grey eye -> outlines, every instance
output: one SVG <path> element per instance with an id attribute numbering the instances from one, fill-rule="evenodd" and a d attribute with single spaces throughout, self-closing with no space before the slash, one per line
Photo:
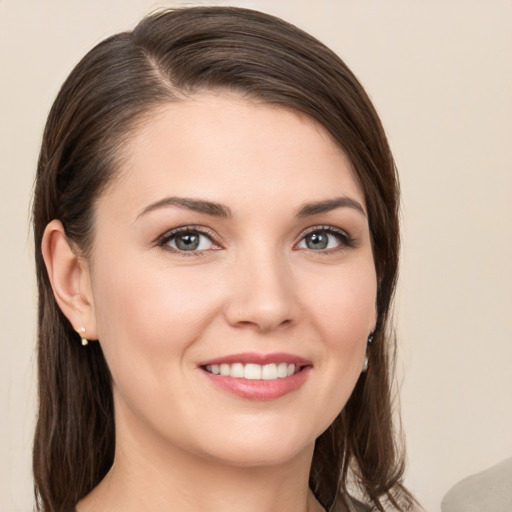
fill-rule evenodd
<path id="1" fill-rule="evenodd" d="M 199 246 L 200 242 L 200 238 L 198 234 L 194 233 L 189 233 L 185 234 L 182 234 L 176 237 L 175 240 L 176 247 L 181 250 L 187 251 L 192 250 L 196 250 Z"/>
<path id="2" fill-rule="evenodd" d="M 186 231 L 174 235 L 165 243 L 170 247 L 180 251 L 201 251 L 213 248 L 213 243 L 209 237 L 201 233 L 194 231 Z"/>
<path id="3" fill-rule="evenodd" d="M 307 249 L 316 251 L 320 251 L 338 248 L 346 243 L 346 241 L 342 233 L 339 233 L 331 229 L 319 229 L 309 233 L 305 236 L 303 238 L 298 245 L 298 248 L 303 249 Z"/>
<path id="4" fill-rule="evenodd" d="M 315 250 L 323 250 L 327 248 L 329 244 L 329 235 L 324 232 L 315 232 L 310 234 L 305 237 L 305 243 L 307 248 Z"/>

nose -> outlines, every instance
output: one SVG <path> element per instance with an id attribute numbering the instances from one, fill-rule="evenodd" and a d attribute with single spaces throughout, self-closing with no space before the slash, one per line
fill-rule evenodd
<path id="1" fill-rule="evenodd" d="M 230 273 L 230 291 L 225 310 L 225 315 L 229 324 L 236 327 L 252 328 L 258 332 L 265 333 L 294 324 L 298 317 L 298 307 L 296 299 L 295 286 L 292 270 L 285 257 L 280 257 L 271 251 L 265 254 L 261 252 L 247 256 L 241 256 L 235 266 Z"/>

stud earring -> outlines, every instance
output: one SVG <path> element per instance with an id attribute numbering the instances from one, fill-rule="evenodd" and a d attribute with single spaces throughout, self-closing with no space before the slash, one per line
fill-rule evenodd
<path id="1" fill-rule="evenodd" d="M 373 329 L 369 334 L 367 340 L 367 347 L 371 346 L 374 341 L 375 332 Z M 369 362 L 367 353 L 366 353 L 362 368 L 362 372 L 366 372 L 368 368 L 369 364 Z"/>
<path id="2" fill-rule="evenodd" d="M 84 336 L 85 331 L 86 331 L 85 327 L 81 327 L 77 332 L 79 335 L 81 339 L 81 342 L 82 346 L 87 346 L 89 342 Z"/>

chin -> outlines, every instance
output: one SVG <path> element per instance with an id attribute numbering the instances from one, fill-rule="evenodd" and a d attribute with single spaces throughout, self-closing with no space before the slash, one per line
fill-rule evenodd
<path id="1" fill-rule="evenodd" d="M 203 455 L 210 459 L 224 462 L 225 464 L 240 467 L 254 467 L 275 466 L 285 464 L 299 457 L 312 456 L 316 438 L 315 436 L 305 432 L 301 434 L 290 432 L 289 427 L 278 432 L 267 430 L 263 435 L 261 430 L 256 432 L 241 431 L 233 432 L 233 436 L 228 434 L 232 432 L 224 432 L 228 435 L 209 439 L 207 443 L 203 443 Z"/>
<path id="2" fill-rule="evenodd" d="M 299 448 L 297 446 L 287 449 L 277 448 L 276 446 L 268 447 L 251 447 L 247 449 L 242 449 L 219 453 L 217 457 L 213 457 L 217 461 L 229 466 L 249 468 L 268 467 L 284 465 L 294 460 L 310 453 L 312 455 L 314 447 L 314 442 L 309 445 Z"/>

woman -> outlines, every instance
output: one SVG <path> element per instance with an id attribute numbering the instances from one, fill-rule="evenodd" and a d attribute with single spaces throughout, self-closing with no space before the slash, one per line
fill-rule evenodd
<path id="1" fill-rule="evenodd" d="M 282 511 L 409 510 L 415 502 L 402 485 L 403 461 L 394 439 L 391 419 L 389 311 L 397 274 L 398 246 L 398 187 L 393 161 L 381 124 L 365 92 L 343 62 L 317 40 L 279 19 L 251 10 L 215 7 L 166 11 L 147 17 L 133 31 L 108 38 L 88 53 L 65 82 L 50 112 L 40 153 L 34 202 L 34 224 L 39 293 L 39 413 L 34 448 L 35 491 L 39 510 L 111 511 L 116 510 L 186 511 L 193 510 Z"/>

